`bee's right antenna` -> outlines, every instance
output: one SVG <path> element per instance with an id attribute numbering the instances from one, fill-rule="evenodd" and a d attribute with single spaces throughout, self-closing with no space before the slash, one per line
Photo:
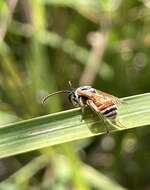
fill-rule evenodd
<path id="1" fill-rule="evenodd" d="M 49 94 L 42 99 L 42 103 L 44 104 L 47 99 L 51 96 L 62 93 L 69 93 L 71 91 L 67 90 L 61 90 L 63 91 L 59 91 L 52 93 Z"/>

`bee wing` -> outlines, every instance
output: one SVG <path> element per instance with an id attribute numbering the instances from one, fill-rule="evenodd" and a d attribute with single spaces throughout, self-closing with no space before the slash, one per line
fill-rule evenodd
<path id="1" fill-rule="evenodd" d="M 122 100 L 117 97 L 114 96 L 104 92 L 97 90 L 95 91 L 97 91 L 97 95 L 101 97 L 99 98 L 107 99 L 108 102 L 108 100 L 114 102 L 115 104 L 119 104 L 123 102 Z"/>

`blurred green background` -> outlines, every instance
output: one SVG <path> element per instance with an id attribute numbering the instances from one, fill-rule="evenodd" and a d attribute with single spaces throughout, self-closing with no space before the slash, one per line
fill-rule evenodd
<path id="1" fill-rule="evenodd" d="M 150 48 L 150 0 L 144 0 L 134 1 L 128 0 L 124 1 L 120 0 L 47 0 L 1 0 L 0 3 L 0 114 L 0 126 L 18 120 L 30 118 L 71 108 L 67 96 L 63 95 L 52 97 L 44 107 L 41 103 L 41 98 L 51 92 L 68 88 L 68 81 L 71 80 L 74 87 L 81 85 L 91 85 L 96 88 L 114 95 L 120 97 L 149 92 L 150 86 L 150 64 L 149 60 Z M 121 132 L 108 136 L 97 137 L 77 142 L 49 148 L 39 151 L 31 152 L 0 160 L 0 178 L 1 182 L 7 180 L 0 189 L 5 190 L 78 190 L 84 190 L 113 189 L 112 185 L 101 187 L 104 181 L 100 176 L 101 172 L 109 178 L 127 189 L 146 190 L 150 190 L 150 153 L 149 149 L 150 141 L 150 129 L 142 128 Z M 88 171 L 87 166 L 98 171 L 88 178 Z M 99 183 L 93 182 L 98 178 Z M 9 178 L 13 173 L 13 177 Z"/>

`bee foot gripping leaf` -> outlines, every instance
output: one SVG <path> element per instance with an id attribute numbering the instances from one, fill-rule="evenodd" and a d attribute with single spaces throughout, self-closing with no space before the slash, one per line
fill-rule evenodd
<path id="1" fill-rule="evenodd" d="M 113 124 L 119 129 L 125 129 L 126 127 L 126 126 L 122 124 L 119 120 L 120 119 L 117 119 L 113 121 Z"/>

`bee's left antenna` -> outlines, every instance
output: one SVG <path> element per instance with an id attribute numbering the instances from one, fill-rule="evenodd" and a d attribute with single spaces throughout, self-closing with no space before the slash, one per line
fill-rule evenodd
<path id="1" fill-rule="evenodd" d="M 62 93 L 69 93 L 71 91 L 65 90 L 61 90 L 63 91 L 59 91 L 52 93 L 49 94 L 42 99 L 42 103 L 44 104 L 49 97 L 55 95 Z"/>
<path id="2" fill-rule="evenodd" d="M 70 89 L 72 90 L 73 89 L 72 84 L 72 82 L 70 81 L 68 81 Z"/>

